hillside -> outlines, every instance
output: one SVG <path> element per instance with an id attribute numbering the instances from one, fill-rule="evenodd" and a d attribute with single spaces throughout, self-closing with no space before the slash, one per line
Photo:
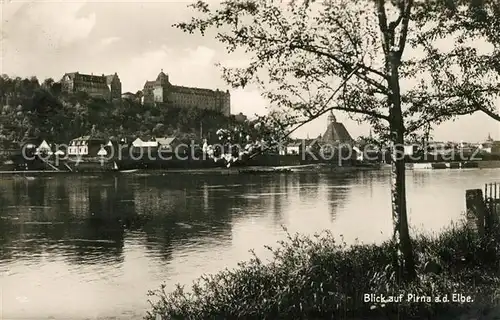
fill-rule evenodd
<path id="1" fill-rule="evenodd" d="M 69 95 L 61 92 L 60 84 L 48 78 L 41 84 L 35 76 L 29 79 L 13 78 L 3 75 L 0 79 L 0 143 L 4 145 L 20 141 L 27 136 L 33 136 L 56 143 L 67 143 L 73 138 L 94 132 L 106 138 L 113 138 L 175 135 L 182 138 L 191 138 L 200 137 L 200 129 L 204 137 L 215 138 L 215 132 L 220 128 L 226 128 L 235 124 L 234 117 L 228 118 L 216 112 L 208 110 L 203 110 L 194 106 L 187 108 L 179 108 L 172 104 L 156 107 L 149 107 L 141 105 L 138 101 L 126 100 L 110 102 L 89 97 L 87 93 L 78 93 Z"/>

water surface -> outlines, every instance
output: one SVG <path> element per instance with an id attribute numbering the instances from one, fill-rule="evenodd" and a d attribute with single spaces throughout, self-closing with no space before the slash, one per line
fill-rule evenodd
<path id="1" fill-rule="evenodd" d="M 76 176 L 28 179 L 20 177 L 0 179 L 0 315 L 5 319 L 140 319 L 148 308 L 146 292 L 165 281 L 170 289 L 176 283 L 188 284 L 202 274 L 215 272 L 250 257 L 248 250 L 254 248 L 258 254 L 265 254 L 264 245 L 272 245 L 285 236 L 282 225 L 292 232 L 315 233 L 328 228 L 336 235 L 342 235 L 346 241 L 381 242 L 391 234 L 389 177 L 386 171 L 351 174 L 319 174 L 311 173 L 258 176 L 254 175 L 169 175 L 165 176 L 137 175 L 80 177 Z M 500 181 L 500 169 L 474 170 L 413 171 L 407 174 L 408 209 L 411 226 L 419 230 L 438 231 L 452 221 L 460 219 L 465 205 L 464 193 L 467 188 L 482 188 L 485 183 Z"/>

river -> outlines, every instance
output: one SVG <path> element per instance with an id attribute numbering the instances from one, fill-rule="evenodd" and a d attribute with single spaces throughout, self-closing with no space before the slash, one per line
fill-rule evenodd
<path id="1" fill-rule="evenodd" d="M 258 255 L 265 255 L 264 245 L 273 245 L 286 236 L 283 226 L 289 231 L 312 234 L 328 228 L 337 236 L 342 235 L 346 242 L 379 242 L 389 238 L 391 231 L 389 177 L 386 171 L 320 174 L 312 173 L 269 175 L 156 175 L 136 174 L 102 177 L 73 176 L 42 178 L 13 177 L 0 179 L 0 318 L 9 320 L 62 319 L 140 319 L 148 307 L 146 294 L 149 289 L 156 289 L 164 281 L 171 290 L 176 283 L 187 284 L 201 275 L 236 266 L 237 262 L 250 258 L 249 250 L 254 248 Z M 465 206 L 465 189 L 482 188 L 485 183 L 500 181 L 500 169 L 445 170 L 409 171 L 407 175 L 407 196 L 410 223 L 415 232 L 436 232 L 462 217 Z"/>

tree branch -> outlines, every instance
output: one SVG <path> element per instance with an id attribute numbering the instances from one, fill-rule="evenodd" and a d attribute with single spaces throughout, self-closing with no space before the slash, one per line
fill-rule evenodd
<path id="1" fill-rule="evenodd" d="M 411 10 L 413 6 L 413 0 L 409 0 L 405 1 L 407 6 L 403 5 L 401 9 L 405 11 L 402 11 L 400 17 L 402 17 L 402 25 L 398 46 L 398 50 L 397 54 L 399 58 L 401 58 L 406 44 L 410 17 Z"/>
<path id="2" fill-rule="evenodd" d="M 331 108 L 321 109 L 315 114 L 312 114 L 307 120 L 303 121 L 297 126 L 286 134 L 283 138 L 287 138 L 294 132 L 306 124 L 316 119 L 330 111 L 335 109 L 347 111 L 346 108 L 341 109 L 341 107 L 329 107 Z M 337 88 L 332 94 L 330 98 L 324 103 L 325 107 L 333 98 L 344 86 L 354 74 L 357 70 L 356 68 L 350 72 L 344 80 Z M 260 150 L 256 153 L 250 156 L 249 160 L 261 154 L 265 151 L 271 148 L 270 146 Z M 378 116 L 382 119 L 388 119 L 388 117 L 381 115 Z M 361 109 L 356 112 L 367 114 L 367 112 L 361 112 Z"/>
<path id="3" fill-rule="evenodd" d="M 367 115 L 372 117 L 389 121 L 389 116 L 381 114 L 375 111 L 356 109 L 357 108 L 339 107 L 328 107 L 325 112 L 327 112 L 333 110 L 338 110 L 348 112 L 357 113 Z"/>
<path id="4" fill-rule="evenodd" d="M 453 113 L 441 114 L 434 116 L 430 118 L 425 118 L 420 121 L 416 123 L 412 126 L 408 127 L 406 132 L 408 133 L 412 133 L 425 124 L 428 124 L 441 120 L 441 118 L 452 116 L 466 115 L 474 113 L 474 112 L 478 110 L 464 110 L 460 111 L 454 111 Z"/>
<path id="5" fill-rule="evenodd" d="M 499 115 L 488 109 L 483 106 L 477 106 L 478 111 L 481 111 L 486 114 L 493 119 L 500 122 L 500 115 Z"/>
<path id="6" fill-rule="evenodd" d="M 382 72 L 365 65 L 365 64 L 359 62 L 355 65 L 349 63 L 340 59 L 334 55 L 327 52 L 324 52 L 317 49 L 312 46 L 302 46 L 292 45 L 294 46 L 290 48 L 292 49 L 301 49 L 308 52 L 318 54 L 316 55 L 327 57 L 333 60 L 344 67 L 349 66 L 352 68 L 356 66 L 357 65 L 359 65 L 361 69 L 365 70 L 365 71 L 373 73 L 383 78 L 383 79 L 387 79 L 387 76 Z"/>
<path id="7" fill-rule="evenodd" d="M 295 46 L 294 48 L 303 50 L 312 53 L 314 53 L 320 56 L 324 56 L 329 58 L 333 60 L 340 65 L 345 69 L 350 72 L 352 68 L 360 67 L 357 69 L 362 69 L 373 73 L 378 75 L 387 80 L 387 76 L 379 71 L 358 62 L 354 64 L 349 63 L 344 61 L 340 59 L 334 55 L 318 50 L 311 46 L 301 47 Z M 356 69 L 355 75 L 370 85 L 374 86 L 381 92 L 385 94 L 389 94 L 387 88 L 381 84 L 372 79 L 368 77 L 363 73 L 357 70 Z"/>
<path id="8" fill-rule="evenodd" d="M 318 48 L 311 45 L 305 46 L 307 45 L 302 45 L 298 43 L 291 43 L 289 46 L 290 50 L 297 49 L 316 54 L 319 56 L 321 56 L 329 58 L 336 62 L 345 68 L 346 66 L 350 66 L 352 69 L 356 66 L 343 60 L 330 53 L 319 50 Z M 370 67 L 362 63 L 358 62 L 357 65 L 359 65 L 362 69 L 375 74 L 383 78 L 383 79 L 387 79 L 387 77 L 384 73 L 380 71 Z M 267 41 L 277 43 L 285 44 L 285 42 L 277 39 L 270 38 L 263 36 L 253 36 L 254 39 L 262 41 Z"/>
<path id="9" fill-rule="evenodd" d="M 382 39 L 384 52 L 387 56 L 388 55 L 390 51 L 391 43 L 389 37 L 389 30 L 387 24 L 387 18 L 385 10 L 385 0 L 377 0 L 376 2 L 379 27 L 382 33 Z"/>

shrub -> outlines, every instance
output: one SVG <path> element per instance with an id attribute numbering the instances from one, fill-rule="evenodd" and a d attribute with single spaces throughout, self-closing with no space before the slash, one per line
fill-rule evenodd
<path id="1" fill-rule="evenodd" d="M 498 265 L 498 235 L 494 234 L 487 242 L 465 226 L 454 226 L 437 236 L 419 236 L 414 241 L 419 276 L 416 282 L 405 285 L 399 284 L 392 263 L 394 247 L 390 241 L 377 245 L 358 244 L 348 247 L 345 242 L 337 243 L 331 233 L 326 231 L 313 237 L 290 235 L 275 249 L 268 247 L 272 254 L 272 258 L 267 264 L 254 255 L 250 261 L 239 264 L 239 268 L 201 277 L 188 292 L 179 284 L 173 292 L 167 293 L 165 284 L 158 290 L 148 292 L 156 301 L 150 301 L 152 308 L 144 319 L 153 320 L 156 314 L 164 315 L 163 319 L 232 319 L 236 318 L 267 319 L 344 319 L 359 317 L 374 319 L 379 318 L 391 318 L 408 319 L 448 314 L 451 319 L 465 312 L 488 312 L 488 308 L 495 304 L 499 282 L 494 266 Z M 400 303 L 364 303 L 364 294 L 404 297 Z M 468 295 L 474 298 L 474 303 L 435 303 L 434 298 L 447 296 L 451 300 L 453 293 Z M 441 267 L 440 274 L 426 273 L 425 269 L 430 260 Z M 432 297 L 432 301 L 407 301 L 408 294 L 423 297 Z M 487 257 L 494 253 L 494 260 Z"/>

